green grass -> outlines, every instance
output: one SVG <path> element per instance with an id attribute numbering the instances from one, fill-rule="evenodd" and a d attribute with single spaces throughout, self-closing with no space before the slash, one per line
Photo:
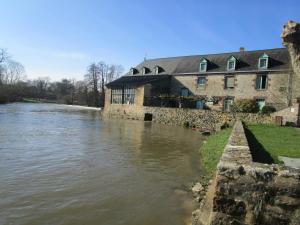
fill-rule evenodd
<path id="1" fill-rule="evenodd" d="M 246 131 L 247 137 L 251 150 L 254 150 L 254 153 L 258 153 L 257 160 L 253 159 L 256 161 L 266 160 L 261 157 L 266 157 L 270 156 L 274 163 L 280 163 L 278 156 L 283 156 L 296 158 L 300 158 L 300 129 L 295 128 L 291 127 L 281 127 L 273 125 L 247 125 Z M 263 151 L 265 151 L 265 156 L 262 156 Z M 252 157 L 255 158 L 255 155 Z"/>
<path id="2" fill-rule="evenodd" d="M 228 128 L 210 136 L 204 142 L 200 149 L 200 152 L 202 164 L 209 178 L 215 171 L 218 163 L 225 147 L 227 143 L 232 130 Z"/>

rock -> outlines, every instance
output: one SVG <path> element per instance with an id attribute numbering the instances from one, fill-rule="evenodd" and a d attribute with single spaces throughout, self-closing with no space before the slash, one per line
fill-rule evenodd
<path id="1" fill-rule="evenodd" d="M 192 190 L 193 194 L 197 195 L 204 191 L 204 187 L 200 184 L 202 183 L 197 182 L 192 188 Z"/>
<path id="2" fill-rule="evenodd" d="M 300 200 L 299 198 L 295 198 L 287 196 L 276 196 L 275 200 L 275 204 L 280 206 L 287 207 L 296 207 L 300 205 Z"/>

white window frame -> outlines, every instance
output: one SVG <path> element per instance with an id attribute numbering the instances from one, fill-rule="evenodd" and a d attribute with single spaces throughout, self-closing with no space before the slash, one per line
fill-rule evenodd
<path id="1" fill-rule="evenodd" d="M 227 70 L 230 71 L 234 71 L 236 68 L 236 58 L 233 56 L 232 56 L 228 59 L 227 64 Z M 232 61 L 233 63 L 233 68 L 230 68 L 229 66 Z"/>
<path id="2" fill-rule="evenodd" d="M 208 62 L 204 57 L 200 62 L 199 67 L 199 72 L 207 72 L 207 68 Z M 202 69 L 202 65 L 204 65 L 204 69 Z"/>
<path id="3" fill-rule="evenodd" d="M 258 74 L 256 75 L 255 86 L 256 90 L 266 90 L 268 85 L 268 75 L 266 74 Z M 262 77 L 266 77 L 265 86 L 265 88 L 262 88 Z M 260 77 L 259 83 L 260 82 L 258 86 L 257 84 L 259 77 Z"/>
<path id="4" fill-rule="evenodd" d="M 268 67 L 269 60 L 269 56 L 268 55 L 264 53 L 259 59 L 258 64 L 258 68 L 261 69 L 267 69 Z M 261 60 L 266 60 L 266 62 L 265 66 L 261 66 Z"/>

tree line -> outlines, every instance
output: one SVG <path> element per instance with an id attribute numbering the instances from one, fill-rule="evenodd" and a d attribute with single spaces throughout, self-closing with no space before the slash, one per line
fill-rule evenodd
<path id="1" fill-rule="evenodd" d="M 83 105 L 99 107 L 104 106 L 105 92 L 105 85 L 110 82 L 120 77 L 124 70 L 122 65 L 108 64 L 103 61 L 96 63 L 91 63 L 87 68 L 87 73 L 84 75 L 82 80 L 70 79 L 63 79 L 60 81 L 51 81 L 49 77 L 40 77 L 32 80 L 26 79 L 26 75 L 25 70 L 21 63 L 14 61 L 5 49 L 0 49 L 0 103 L 4 103 L 20 101 L 40 101 L 66 104 Z"/>

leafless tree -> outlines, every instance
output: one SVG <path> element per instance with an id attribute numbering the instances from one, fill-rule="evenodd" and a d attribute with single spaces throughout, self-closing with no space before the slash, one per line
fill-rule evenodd
<path id="1" fill-rule="evenodd" d="M 99 92 L 98 87 L 100 79 L 100 73 L 99 66 L 94 63 L 92 63 L 88 68 L 88 72 L 85 76 L 85 79 L 90 88 L 92 89 L 94 98 L 94 106 L 99 106 Z"/>
<path id="2" fill-rule="evenodd" d="M 7 62 L 3 63 L 1 71 L 1 77 L 0 77 L 2 85 L 3 84 L 15 84 L 22 80 L 23 80 L 26 78 L 25 74 L 25 70 L 22 64 L 12 60 L 8 60 Z"/>
<path id="3" fill-rule="evenodd" d="M 45 97 L 45 94 L 50 81 L 50 78 L 48 77 L 41 77 L 37 78 L 37 79 L 33 81 L 33 83 L 36 89 L 36 96 L 37 96 L 39 100 L 44 97 Z"/>

